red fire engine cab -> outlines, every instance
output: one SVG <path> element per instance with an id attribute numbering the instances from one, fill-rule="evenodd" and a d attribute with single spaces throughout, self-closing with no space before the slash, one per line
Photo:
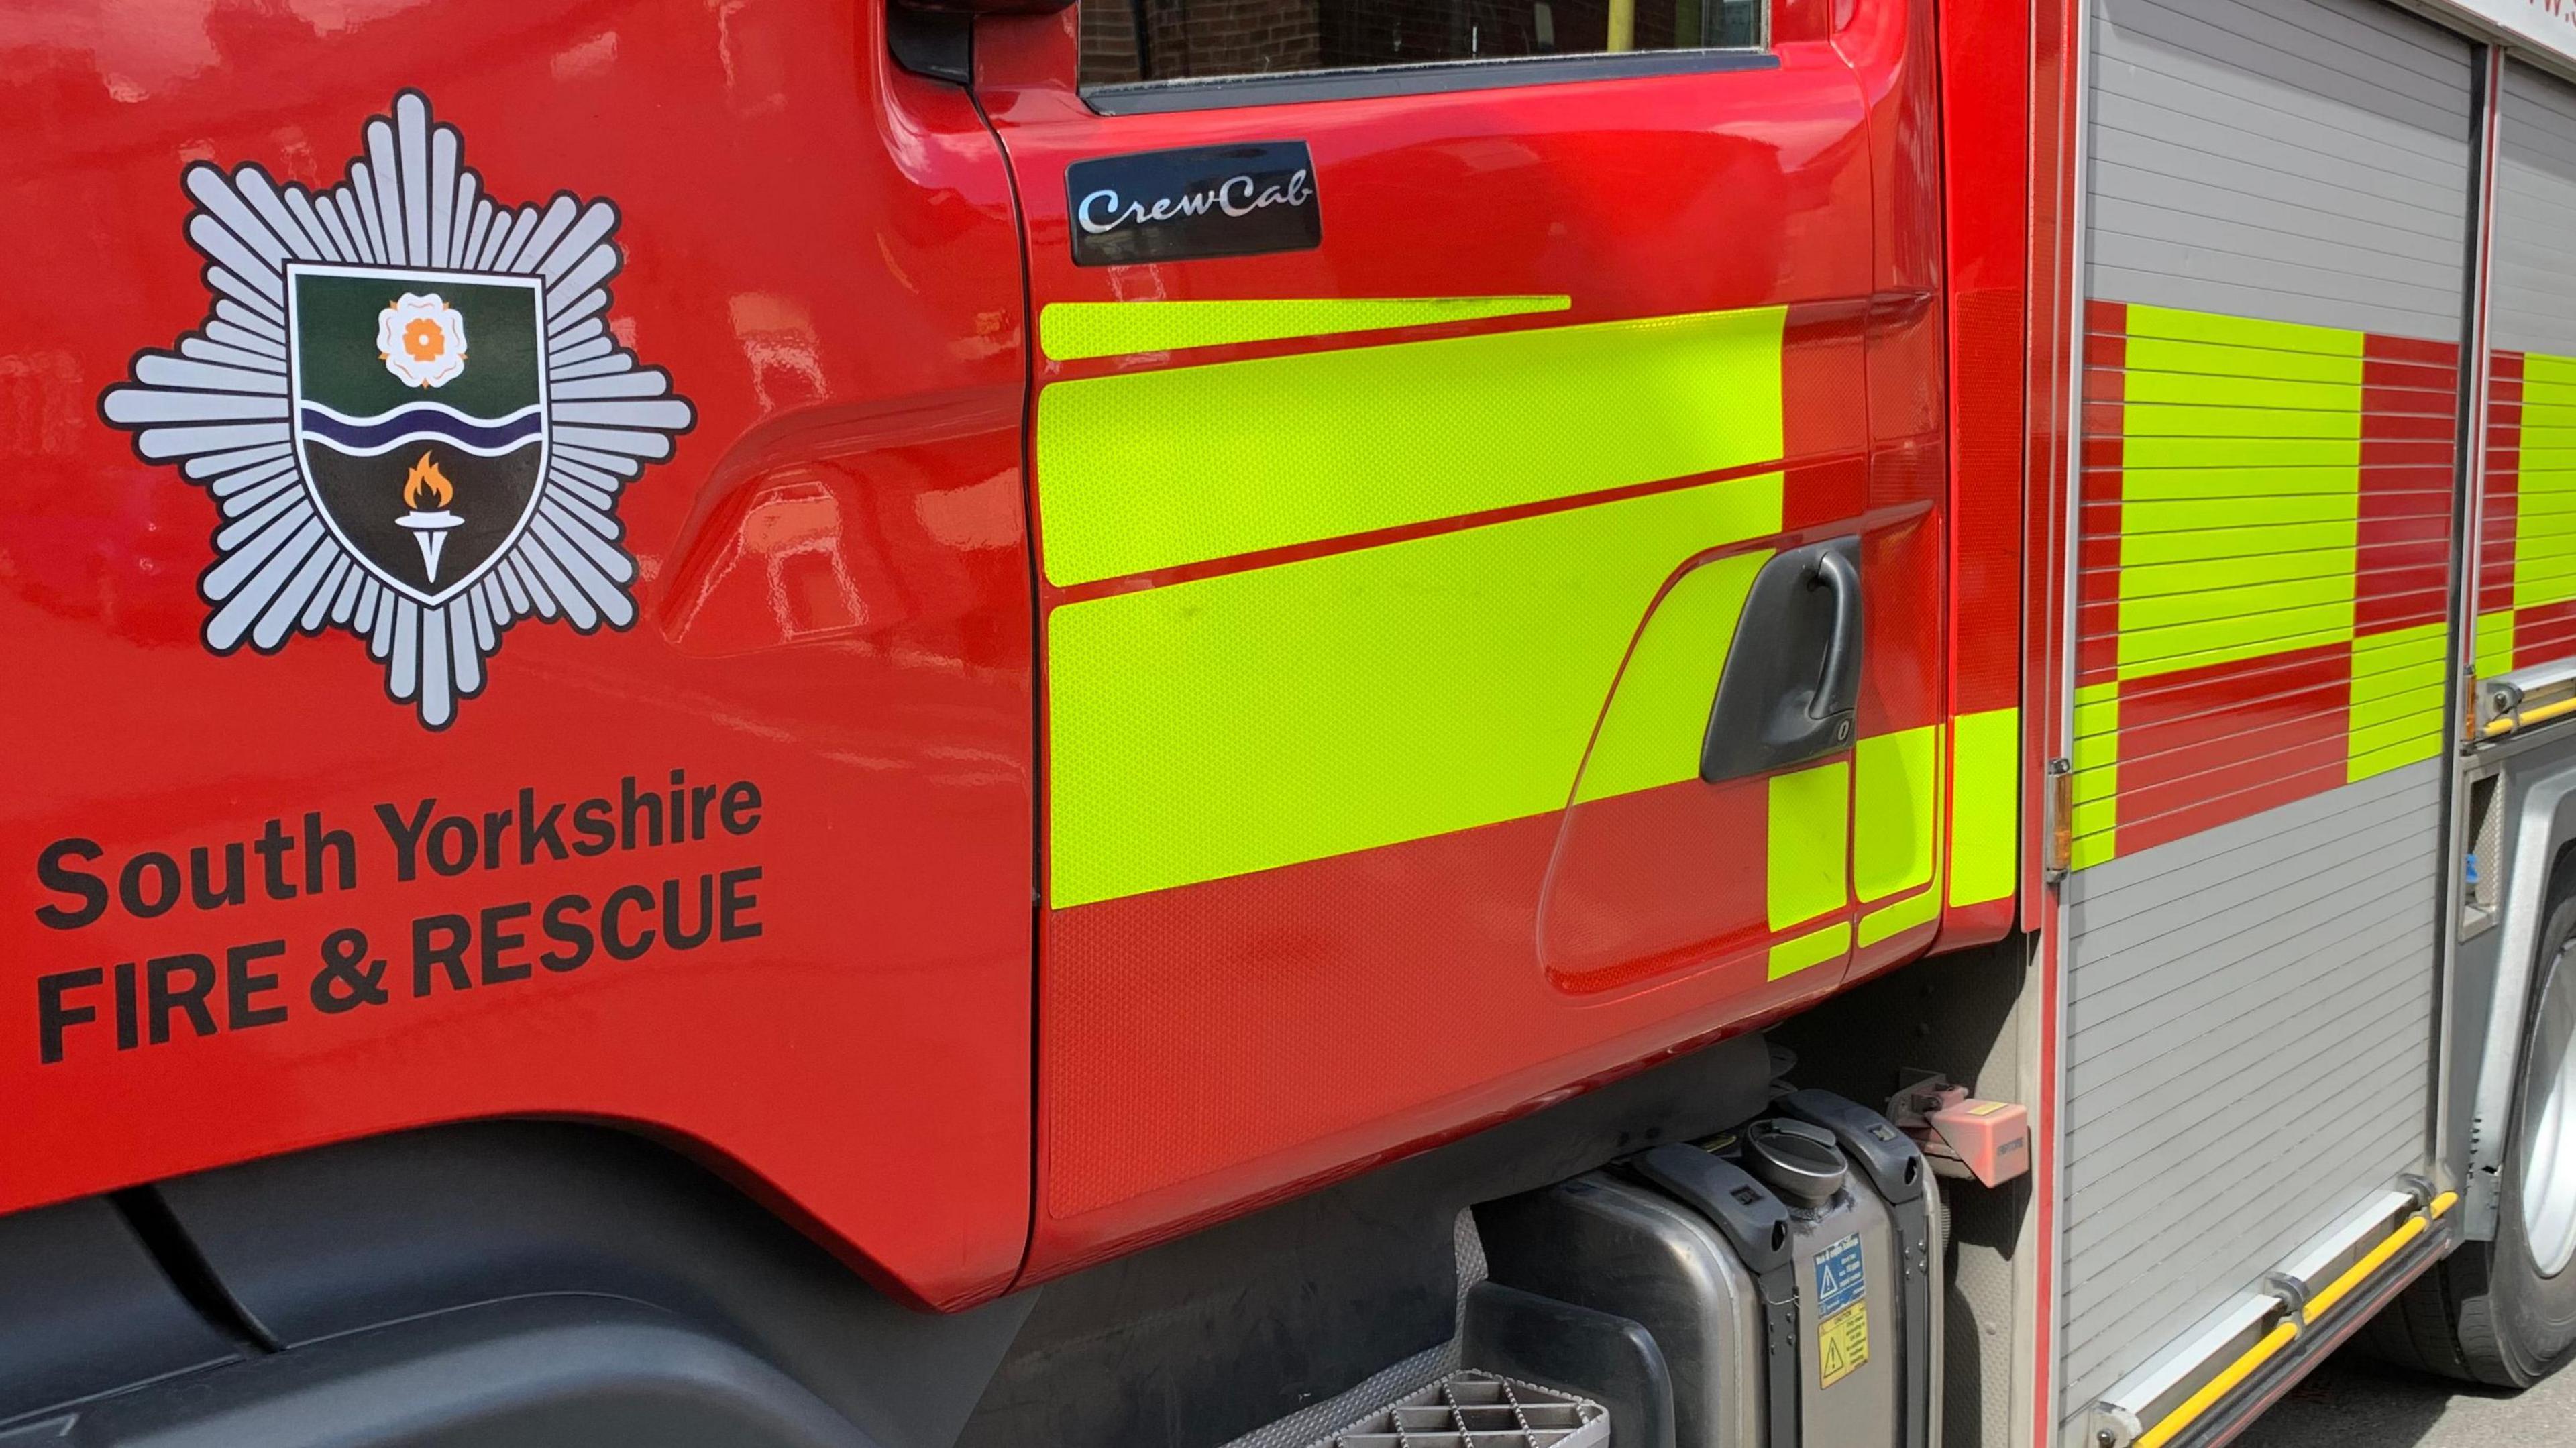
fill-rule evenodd
<path id="1" fill-rule="evenodd" d="M 2156 1448 L 2223 1442 L 2341 1342 L 2487 1384 L 2528 1386 L 2576 1346 L 2576 602 L 2576 22 L 2541 0 L 31 0 L 0 19 L 0 735 L 12 764 L 0 850 L 0 1445 L 1559 1445 L 1563 1448 Z"/>

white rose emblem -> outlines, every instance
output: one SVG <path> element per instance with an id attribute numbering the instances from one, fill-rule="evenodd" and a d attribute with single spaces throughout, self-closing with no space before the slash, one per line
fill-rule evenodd
<path id="1" fill-rule="evenodd" d="M 462 315 L 434 293 L 425 295 L 406 293 L 380 313 L 376 343 L 389 371 L 412 387 L 439 387 L 454 379 L 463 369 L 468 348 Z"/>

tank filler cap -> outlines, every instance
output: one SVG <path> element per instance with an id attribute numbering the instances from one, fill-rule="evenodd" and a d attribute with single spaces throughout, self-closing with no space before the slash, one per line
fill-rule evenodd
<path id="1" fill-rule="evenodd" d="M 1846 1186 L 1850 1164 L 1830 1134 L 1806 1123 L 1781 1119 L 1766 1119 L 1745 1129 L 1746 1164 L 1757 1178 L 1783 1196 L 1806 1207 L 1822 1207 Z"/>

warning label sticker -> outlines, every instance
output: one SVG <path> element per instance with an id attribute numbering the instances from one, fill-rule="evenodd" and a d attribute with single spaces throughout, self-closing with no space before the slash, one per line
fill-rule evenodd
<path id="1" fill-rule="evenodd" d="M 1824 1248 L 1814 1260 L 1815 1291 L 1819 1316 L 1828 1318 L 1863 1299 L 1866 1294 L 1861 1239 L 1855 1234 Z"/>
<path id="2" fill-rule="evenodd" d="M 1820 1325 L 1818 1339 L 1820 1386 L 1829 1389 L 1868 1361 L 1868 1326 L 1865 1302 L 1856 1302 L 1840 1312 L 1825 1317 Z"/>

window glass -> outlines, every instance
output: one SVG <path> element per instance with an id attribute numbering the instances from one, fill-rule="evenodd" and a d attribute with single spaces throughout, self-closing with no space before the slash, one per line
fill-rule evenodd
<path id="1" fill-rule="evenodd" d="M 1085 86 L 1627 51 L 1754 47 L 1763 43 L 1760 0 L 1081 0 L 1081 81 Z"/>

